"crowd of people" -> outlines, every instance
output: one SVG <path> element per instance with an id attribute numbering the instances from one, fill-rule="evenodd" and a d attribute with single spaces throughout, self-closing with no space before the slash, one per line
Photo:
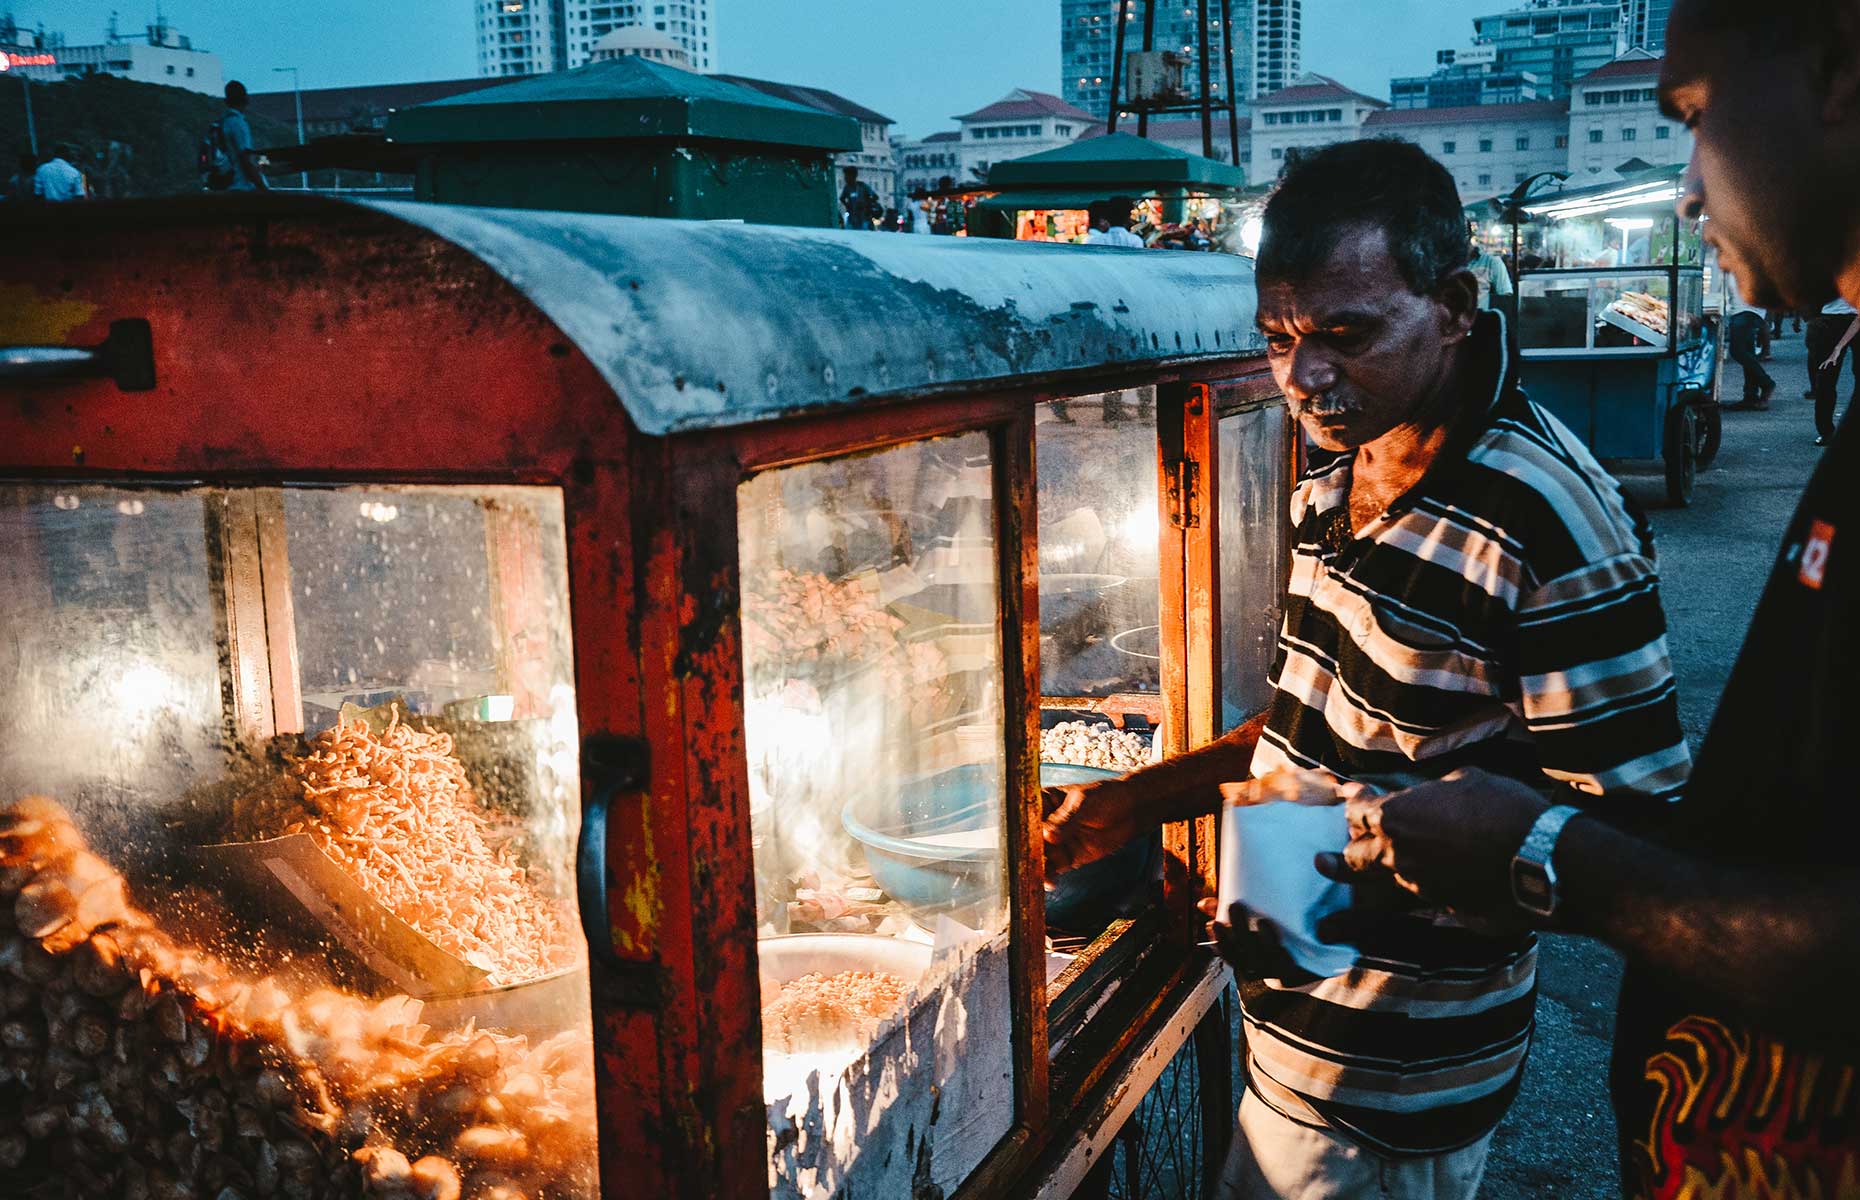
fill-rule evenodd
<path id="1" fill-rule="evenodd" d="M 1674 0 L 1659 91 L 1663 110 L 1696 138 L 1677 208 L 1682 221 L 1700 222 L 1756 322 L 1734 313 L 1742 345 L 1765 308 L 1808 312 L 1823 454 L 1785 530 L 1746 639 L 1697 754 L 1682 735 L 1650 523 L 1577 438 L 1518 389 L 1503 313 L 1480 308 L 1456 191 L 1445 169 L 1405 142 L 1337 143 L 1289 165 L 1266 210 L 1257 268 L 1257 315 L 1275 380 L 1313 449 L 1292 501 L 1294 551 L 1266 714 L 1207 746 L 1123 778 L 1049 792 L 1043 831 L 1049 877 L 1098 859 L 1169 820 L 1271 804 L 1340 805 L 1348 844 L 1314 858 L 1311 869 L 1346 889 L 1342 908 L 1268 916 L 1243 902 L 1211 915 L 1210 934 L 1239 981 L 1248 1083 L 1218 1194 L 1230 1198 L 1474 1197 L 1497 1125 L 1514 1102 L 1534 1034 L 1538 932 L 1596 937 L 1626 958 L 1610 1078 L 1623 1196 L 1744 1200 L 1853 1194 L 1860 1174 L 1860 1033 L 1851 1006 L 1860 982 L 1860 885 L 1842 826 L 1857 791 L 1842 749 L 1860 720 L 1850 673 L 1860 654 L 1852 546 L 1860 521 L 1860 454 L 1850 415 L 1834 425 L 1832 394 L 1860 295 L 1860 215 L 1840 200 L 1860 187 L 1860 0 Z M 1241 863 L 1297 855 L 1294 822 L 1238 823 Z"/>

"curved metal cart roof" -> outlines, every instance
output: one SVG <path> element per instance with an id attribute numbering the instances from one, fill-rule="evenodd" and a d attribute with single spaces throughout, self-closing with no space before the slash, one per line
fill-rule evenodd
<path id="1" fill-rule="evenodd" d="M 842 409 L 885 397 L 974 389 L 997 379 L 1056 374 L 1111 362 L 1161 364 L 1261 350 L 1250 263 L 1227 255 L 1027 245 L 1008 242 L 383 201 L 355 201 L 451 241 L 493 267 L 571 337 L 613 388 L 636 426 L 654 435 L 743 424 L 794 412 Z"/>

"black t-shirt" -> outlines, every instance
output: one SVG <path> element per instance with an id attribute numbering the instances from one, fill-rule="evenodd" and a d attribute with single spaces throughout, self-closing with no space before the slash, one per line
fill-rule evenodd
<path id="1" fill-rule="evenodd" d="M 1683 799 L 1676 805 L 1666 841 L 1726 864 L 1821 867 L 1851 864 L 1857 735 L 1860 731 L 1860 640 L 1860 439 L 1850 412 L 1803 494 Z M 1860 1056 L 1821 1053 L 1819 1048 L 1753 1025 L 1708 997 L 1691 995 L 1631 966 L 1622 991 L 1612 1080 L 1622 1157 L 1624 1194 L 1631 1197 L 1707 1196 L 1729 1200 L 1852 1195 L 1860 1176 Z M 1772 987 L 1815 987 L 1813 979 L 1776 979 Z"/>

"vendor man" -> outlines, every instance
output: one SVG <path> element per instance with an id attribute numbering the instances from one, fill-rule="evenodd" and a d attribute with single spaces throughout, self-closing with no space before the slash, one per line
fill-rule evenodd
<path id="1" fill-rule="evenodd" d="M 1860 779 L 1855 737 L 1860 715 L 1860 437 L 1851 408 L 1811 479 L 1789 526 L 1683 800 L 1658 838 L 1638 838 L 1481 772 L 1349 805 L 1358 836 L 1345 857 L 1359 878 L 1393 873 L 1432 902 L 1596 936 L 1627 957 L 1612 1075 L 1625 1196 L 1709 1196 L 1732 1200 L 1852 1195 L 1860 1176 L 1860 880 L 1853 829 Z M 1752 302 L 1812 312 L 1836 294 L 1859 307 L 1860 301 L 1860 0 L 1678 0 L 1671 14 L 1660 84 L 1662 108 L 1696 137 L 1679 213 L 1686 219 L 1709 215 L 1705 235 Z"/>
<path id="2" fill-rule="evenodd" d="M 1662 809 L 1687 774 L 1647 522 L 1570 432 L 1519 392 L 1501 313 L 1477 310 L 1467 230 L 1451 175 L 1412 143 L 1371 139 L 1328 146 L 1289 165 L 1264 214 L 1256 309 L 1276 381 L 1316 452 L 1292 499 L 1295 555 L 1265 721 L 1202 750 L 1124 778 L 1070 791 L 1047 820 L 1049 873 L 1097 858 L 1158 823 L 1215 811 L 1222 781 L 1298 768 L 1343 779 L 1436 777 L 1473 765 L 1542 786 L 1563 785 L 1624 820 Z M 1471 1197 L 1479 1183 L 1492 1130 L 1514 1097 L 1533 1027 L 1536 946 L 1527 935 L 1498 939 L 1413 918 L 1378 941 L 1360 942 L 1357 967 L 1331 979 L 1308 975 L 1237 938 L 1224 946 L 1240 972 L 1250 1081 L 1221 1194 L 1237 1197 Z"/>

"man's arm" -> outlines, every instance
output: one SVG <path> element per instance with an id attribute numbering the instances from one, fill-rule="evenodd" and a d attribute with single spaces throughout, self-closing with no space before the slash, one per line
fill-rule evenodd
<path id="1" fill-rule="evenodd" d="M 1266 722 L 1263 714 L 1203 747 L 1123 777 L 1094 784 L 1047 790 L 1048 808 L 1044 823 L 1047 878 L 1110 855 L 1129 841 L 1163 824 L 1191 819 L 1218 811 L 1222 802 L 1220 784 L 1247 778 L 1254 749 Z"/>
<path id="2" fill-rule="evenodd" d="M 1598 820 L 1577 818 L 1566 826 L 1552 856 L 1561 900 L 1553 928 L 1599 938 L 1663 980 L 1700 991 L 1771 1029 L 1860 1049 L 1860 1028 L 1853 1019 L 1853 997 L 1860 989 L 1860 878 L 1853 869 L 1724 867 L 1661 846 Z M 1525 785 L 1472 770 L 1386 796 L 1354 798 L 1348 804 L 1354 839 L 1342 859 L 1319 862 L 1325 873 L 1350 882 L 1391 872 L 1424 899 L 1480 918 L 1523 919 L 1510 893 L 1509 864 L 1546 802 Z"/>
<path id="3" fill-rule="evenodd" d="M 259 190 L 268 190 L 268 183 L 256 163 L 255 147 L 248 120 L 242 116 L 239 120 L 226 120 L 222 126 L 223 135 L 228 144 L 235 167 L 235 171 Z"/>

